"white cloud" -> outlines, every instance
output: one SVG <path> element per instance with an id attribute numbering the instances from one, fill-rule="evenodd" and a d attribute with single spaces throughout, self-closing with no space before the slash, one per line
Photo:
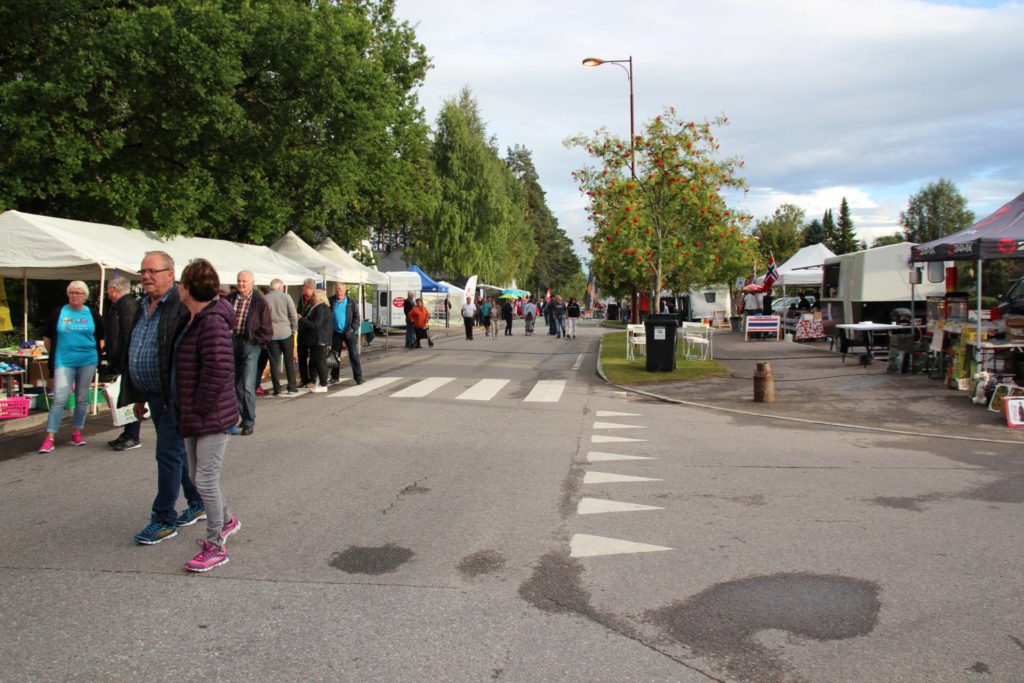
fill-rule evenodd
<path id="1" fill-rule="evenodd" d="M 625 137 L 629 120 L 627 80 L 622 70 L 610 65 L 590 69 L 580 66 L 583 57 L 634 58 L 637 127 L 672 104 L 686 117 L 701 119 L 725 112 L 732 123 L 721 132 L 722 152 L 746 159 L 745 175 L 751 187 L 744 209 L 765 216 L 784 200 L 803 206 L 812 218 L 847 197 L 861 237 L 894 231 L 909 194 L 942 176 L 955 181 L 980 217 L 1024 190 L 1024 94 L 1019 84 L 1024 55 L 1024 4 L 1015 1 L 982 8 L 908 0 L 719 0 L 712 3 L 690 0 L 582 1 L 487 3 L 465 0 L 399 0 L 398 15 L 418 24 L 417 33 L 435 62 L 420 95 L 431 122 L 443 100 L 468 84 L 501 148 L 520 143 L 530 148 L 553 211 L 572 238 L 579 240 L 586 228 L 585 214 L 569 173 L 585 159 L 560 144 L 566 136 L 605 128 Z"/>

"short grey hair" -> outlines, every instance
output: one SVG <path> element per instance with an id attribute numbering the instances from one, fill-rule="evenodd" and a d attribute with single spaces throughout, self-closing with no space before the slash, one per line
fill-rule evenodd
<path id="1" fill-rule="evenodd" d="M 303 286 L 312 288 L 316 290 L 317 281 L 313 278 L 306 278 L 303 282 Z"/>
<path id="2" fill-rule="evenodd" d="M 175 273 L 175 264 L 172 256 L 166 252 L 157 250 L 153 251 L 148 251 L 143 255 L 143 260 L 152 256 L 160 256 L 162 259 L 165 267 L 173 274 Z"/>
<path id="3" fill-rule="evenodd" d="M 280 291 L 284 290 L 285 286 L 282 280 L 278 278 L 271 279 L 270 286 L 271 290 Z"/>
<path id="4" fill-rule="evenodd" d="M 110 280 L 107 286 L 116 290 L 119 294 L 123 295 L 129 293 L 131 285 L 127 279 L 123 277 L 115 277 Z"/>
<path id="5" fill-rule="evenodd" d="M 70 281 L 66 289 L 68 293 L 75 291 L 84 292 L 87 297 L 90 292 L 88 285 L 83 281 L 80 280 Z"/>

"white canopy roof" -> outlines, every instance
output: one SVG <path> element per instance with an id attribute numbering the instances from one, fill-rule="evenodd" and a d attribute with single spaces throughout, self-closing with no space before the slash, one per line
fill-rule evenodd
<path id="1" fill-rule="evenodd" d="M 322 280 L 334 282 L 351 282 L 347 278 L 350 274 L 333 261 L 306 243 L 290 229 L 286 234 L 270 247 L 271 250 L 292 260 L 320 274 Z"/>
<path id="2" fill-rule="evenodd" d="M 820 286 L 822 282 L 823 264 L 825 259 L 836 255 L 824 245 L 820 243 L 804 247 L 778 268 L 779 276 L 775 284 L 783 286 Z"/>
<path id="3" fill-rule="evenodd" d="M 13 211 L 7 211 L 0 215 L 0 274 L 10 277 L 37 279 L 99 279 L 101 268 L 136 273 L 141 261 L 137 245 L 145 240 L 137 241 L 122 227 L 40 216 Z"/>
<path id="4" fill-rule="evenodd" d="M 332 239 L 327 238 L 314 250 L 343 270 L 345 276 L 342 281 L 346 283 L 356 283 L 385 285 L 389 282 L 386 275 L 361 263 L 338 245 Z"/>
<path id="5" fill-rule="evenodd" d="M 164 238 L 154 232 L 8 211 L 0 215 L 0 274 L 10 277 L 26 277 L 30 279 L 99 279 L 100 268 L 126 275 L 136 275 L 145 252 L 158 250 L 167 252 L 175 260 L 177 275 L 192 258 L 203 257 L 212 263 L 225 284 L 234 282 L 238 272 L 244 270 L 252 271 L 256 285 L 266 285 L 275 277 L 287 284 L 298 284 L 317 273 L 265 247 L 205 238 L 181 237 Z"/>

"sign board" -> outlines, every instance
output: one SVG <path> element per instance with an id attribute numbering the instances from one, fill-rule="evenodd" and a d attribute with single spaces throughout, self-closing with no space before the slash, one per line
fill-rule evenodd
<path id="1" fill-rule="evenodd" d="M 655 326 L 653 329 L 653 336 L 654 340 L 658 341 L 662 341 L 666 339 L 666 328 L 664 327 Z"/>

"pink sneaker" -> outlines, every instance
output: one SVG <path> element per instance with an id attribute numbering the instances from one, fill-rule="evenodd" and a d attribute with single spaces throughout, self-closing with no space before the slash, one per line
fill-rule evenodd
<path id="1" fill-rule="evenodd" d="M 234 533 L 241 529 L 241 524 L 235 515 L 230 520 L 223 525 L 221 533 L 221 537 L 222 543 L 226 543 L 227 538 Z"/>
<path id="2" fill-rule="evenodd" d="M 55 448 L 55 444 L 52 438 L 46 437 L 38 450 L 39 453 L 51 453 Z"/>
<path id="3" fill-rule="evenodd" d="M 224 549 L 206 540 L 197 540 L 202 550 L 191 560 L 183 566 L 184 570 L 192 572 L 205 572 L 210 570 L 217 566 L 228 563 L 229 559 Z"/>
<path id="4" fill-rule="evenodd" d="M 73 446 L 82 446 L 86 445 L 86 441 L 84 439 L 80 430 L 74 430 L 71 437 L 71 442 Z"/>

